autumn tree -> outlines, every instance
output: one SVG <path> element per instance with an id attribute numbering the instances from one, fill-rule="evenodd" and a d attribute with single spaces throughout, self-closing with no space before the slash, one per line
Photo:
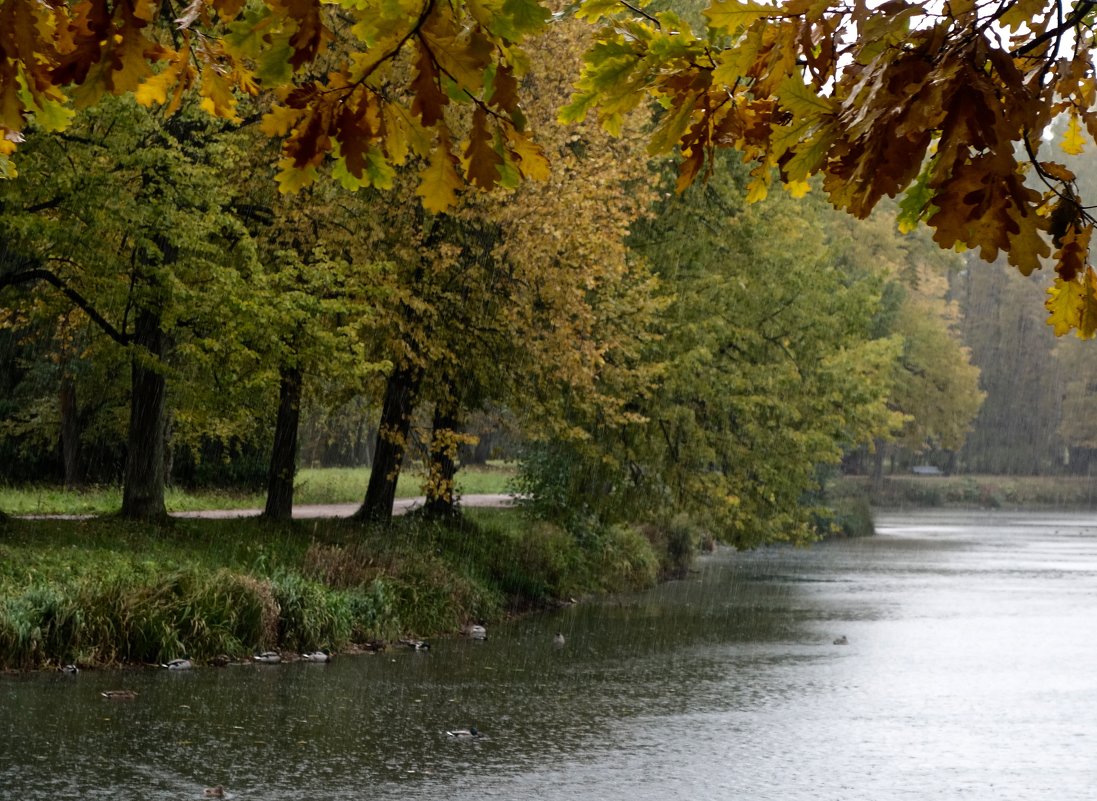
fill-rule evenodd
<path id="1" fill-rule="evenodd" d="M 593 404 L 611 416 L 625 402 L 603 385 L 606 352 L 631 333 L 602 324 L 607 310 L 599 306 L 613 285 L 627 283 L 631 272 L 623 240 L 631 221 L 643 212 L 651 198 L 645 162 L 627 158 L 636 139 L 614 139 L 590 124 L 570 131 L 548 125 L 568 91 L 568 77 L 580 58 L 582 25 L 558 25 L 544 35 L 530 61 L 534 68 L 526 83 L 536 100 L 523 110 L 529 120 L 551 131 L 544 144 L 559 168 L 550 174 L 547 160 L 537 161 L 539 182 L 524 182 L 504 160 L 496 159 L 493 166 L 504 186 L 494 192 L 466 196 L 446 213 L 426 213 L 399 176 L 391 194 L 378 200 L 374 218 L 376 250 L 387 255 L 398 271 L 378 318 L 377 342 L 385 344 L 378 356 L 392 361 L 384 393 L 374 463 L 361 515 L 375 520 L 390 515 L 395 482 L 411 433 L 412 412 L 421 404 L 431 409 L 428 479 L 424 487 L 431 508 L 440 513 L 452 510 L 454 460 L 465 415 L 491 402 L 506 403 L 541 435 L 564 430 L 557 399 L 566 393 L 574 403 Z M 476 104 L 466 104 L 466 129 L 475 132 Z"/>
<path id="2" fill-rule="evenodd" d="M 370 231 L 375 207 L 371 199 L 344 189 L 335 181 L 325 181 L 292 195 L 279 194 L 270 179 L 270 144 L 256 127 L 242 125 L 231 136 L 239 154 L 233 162 L 233 178 L 226 182 L 227 201 L 245 224 L 255 244 L 260 269 L 253 275 L 237 327 L 252 351 L 268 385 L 276 388 L 276 407 L 269 431 L 270 449 L 265 517 L 288 520 L 292 514 L 301 409 L 309 396 L 328 402 L 362 393 L 368 379 L 383 366 L 370 358 L 365 342 L 374 324 L 374 311 L 389 288 L 384 277 L 392 272 L 387 264 L 379 264 Z M 255 397 L 242 404 L 253 415 L 266 399 Z M 257 412 L 264 419 L 270 418 L 270 408 Z"/>
<path id="3" fill-rule="evenodd" d="M 1059 162 L 1037 158 L 1040 138 L 1058 114 L 1069 116 L 1063 149 L 1078 152 L 1083 128 L 1097 129 L 1092 58 L 1096 9 L 1090 3 L 954 2 L 942 5 L 898 1 L 875 6 L 789 1 L 769 5 L 743 0 L 718 0 L 704 9 L 705 31 L 698 35 L 673 12 L 649 13 L 602 0 L 584 4 L 578 14 L 603 23 L 572 103 L 563 112 L 564 120 L 580 119 L 593 109 L 608 126 L 645 96 L 655 97 L 668 109 L 650 144 L 658 152 L 681 149 L 680 188 L 707 169 L 714 149 L 734 146 L 754 162 L 751 196 L 762 197 L 775 177 L 794 188 L 818 173 L 832 203 L 858 217 L 866 217 L 882 198 L 901 195 L 902 220 L 927 222 L 941 247 L 967 246 L 992 261 L 1000 251 L 1024 274 L 1037 270 L 1053 250 L 1058 277 L 1048 307 L 1054 324 L 1090 337 L 1097 330 L 1095 276 L 1087 264 L 1093 218 L 1079 201 L 1074 174 Z M 1025 178 L 1032 171 L 1043 184 L 1038 190 Z"/>
<path id="4" fill-rule="evenodd" d="M 186 331 L 191 343 L 203 337 L 225 336 L 231 319 L 225 300 L 240 296 L 241 275 L 254 265 L 247 234 L 221 204 L 217 139 L 201 137 L 214 122 L 207 117 L 179 114 L 164 122 L 127 100 L 101 104 L 83 114 L 65 134 L 38 137 L 24 150 L 24 170 L 19 178 L 0 185 L 9 256 L 1 267 L 0 286 L 27 287 L 56 295 L 77 308 L 127 354 L 130 368 L 130 395 L 122 514 L 133 518 L 164 515 L 169 353 L 187 344 L 175 334 Z"/>
<path id="5" fill-rule="evenodd" d="M 598 36 L 562 119 L 574 122 L 594 110 L 609 129 L 616 129 L 623 114 L 653 99 L 665 110 L 649 141 L 650 153 L 680 152 L 680 187 L 709 171 L 715 149 L 734 146 L 755 164 L 751 197 L 760 197 L 775 178 L 795 188 L 817 173 L 832 203 L 862 218 L 884 197 L 901 196 L 905 220 L 927 222 L 941 247 L 966 246 L 992 261 L 1000 251 L 1026 275 L 1051 256 L 1057 275 L 1048 306 L 1055 328 L 1091 336 L 1097 328 L 1097 280 L 1087 261 L 1093 222 L 1069 168 L 1038 153 L 1039 138 L 1058 115 L 1069 119 L 1062 143 L 1067 152 L 1082 148 L 1082 131 L 1097 129 L 1093 62 L 1095 6 L 1087 1 L 956 0 L 945 4 L 896 0 L 875 6 L 832 2 L 715 0 L 704 9 L 702 25 L 690 26 L 681 15 L 616 0 L 585 0 L 573 13 L 598 25 Z M 132 93 L 144 104 L 176 108 L 189 87 L 196 86 L 207 111 L 232 120 L 240 116 L 239 97 L 264 91 L 278 97 L 263 126 L 282 141 L 279 181 L 289 191 L 315 180 L 326 158 L 349 180 L 381 189 L 391 186 L 394 166 L 413 165 L 425 207 L 435 211 L 451 206 L 464 185 L 492 188 L 510 176 L 533 177 L 543 169 L 543 155 L 526 117 L 527 40 L 560 18 L 535 0 L 355 2 L 195 0 L 181 10 L 149 0 L 115 4 L 100 0 L 60 4 L 7 0 L 0 7 L 0 172 L 12 175 L 30 117 L 52 130 L 68 125 L 71 102 L 86 108 L 105 93 Z M 460 101 L 473 105 L 471 129 L 456 124 L 451 111 Z"/>
<path id="6" fill-rule="evenodd" d="M 846 462 L 855 463 L 871 451 L 874 476 L 880 480 L 886 455 L 901 453 L 905 458 L 934 452 L 953 453 L 961 447 L 984 395 L 979 391 L 979 370 L 971 364 L 970 351 L 962 345 L 960 308 L 951 297 L 951 281 L 965 261 L 934 246 L 924 228 L 912 227 L 905 235 L 897 228 L 894 210 L 886 203 L 863 222 L 830 212 L 827 226 L 833 255 L 848 269 L 863 272 L 868 264 L 883 283 L 880 306 L 874 316 L 873 336 L 893 336 L 903 343 L 888 398 L 889 407 L 905 416 L 901 430 L 886 434 Z"/>
<path id="7" fill-rule="evenodd" d="M 953 291 L 962 309 L 961 328 L 965 344 L 971 349 L 972 359 L 981 371 L 980 385 L 987 395 L 962 452 L 962 469 L 969 472 L 996 474 L 1045 474 L 1059 471 L 1064 443 L 1058 433 L 1062 417 L 1063 398 L 1065 391 L 1063 364 L 1055 355 L 1057 347 L 1055 335 L 1042 319 L 1039 303 L 1048 285 L 1043 276 L 1030 279 L 985 264 L 969 255 L 964 270 L 953 279 Z"/>
<path id="8" fill-rule="evenodd" d="M 888 434 L 903 420 L 888 404 L 901 343 L 896 337 L 874 337 L 873 325 L 885 281 L 873 264 L 844 261 L 840 238 L 828 228 L 830 212 L 816 200 L 800 202 L 779 195 L 752 206 L 745 202 L 751 178 L 735 164 L 724 164 L 709 183 L 688 188 L 680 197 L 667 198 L 650 225 L 640 231 L 633 241 L 674 295 L 661 321 L 662 338 L 649 347 L 663 368 L 651 391 L 638 401 L 638 410 L 650 421 L 624 442 L 633 468 L 618 479 L 616 492 L 635 484 L 634 494 L 668 510 L 686 511 L 741 547 L 775 539 L 802 540 L 811 537 L 809 505 L 800 501 L 816 486 L 818 465 L 838 462 L 844 448 Z"/>

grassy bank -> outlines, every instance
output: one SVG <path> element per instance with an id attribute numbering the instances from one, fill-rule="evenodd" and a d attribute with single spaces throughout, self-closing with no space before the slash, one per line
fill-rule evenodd
<path id="1" fill-rule="evenodd" d="M 121 508 L 121 487 L 89 487 L 70 491 L 58 486 L 38 485 L 0 486 L 0 510 L 13 515 L 68 514 L 108 514 Z M 296 505 L 355 503 L 362 501 L 369 479 L 369 468 L 305 468 L 298 472 L 295 482 L 295 501 Z M 195 511 L 213 509 L 237 509 L 262 508 L 266 499 L 263 494 L 208 490 L 194 491 L 173 487 L 166 492 L 166 505 L 169 512 Z M 468 467 L 459 471 L 457 479 L 458 491 L 463 494 L 499 493 L 507 491 L 508 483 L 515 471 L 509 465 Z M 422 475 L 404 472 L 398 482 L 397 497 L 413 497 L 421 494 Z"/>
<path id="2" fill-rule="evenodd" d="M 828 484 L 828 497 L 833 500 L 868 498 L 874 507 L 887 508 L 964 507 L 968 508 L 1045 509 L 1053 508 L 1072 509 L 1088 509 L 1097 507 L 1097 479 L 1082 477 L 1018 476 L 966 476 L 895 476 L 885 478 L 881 486 L 874 490 L 868 477 L 850 476 L 837 479 Z"/>
<path id="3" fill-rule="evenodd" d="M 256 520 L 175 520 L 158 527 L 109 519 L 0 522 L 0 668 L 25 669 L 62 665 L 155 664 L 186 654 L 201 663 L 221 654 L 238 659 L 265 648 L 294 652 L 317 648 L 343 650 L 362 643 L 456 631 L 468 621 L 493 621 L 515 612 L 590 593 L 632 589 L 651 585 L 659 575 L 661 557 L 649 538 L 630 528 L 619 528 L 581 543 L 558 528 L 528 520 L 516 510 L 469 510 L 464 521 L 444 525 L 415 518 L 400 519 L 389 529 L 366 529 L 344 521 L 303 521 L 275 526 Z"/>

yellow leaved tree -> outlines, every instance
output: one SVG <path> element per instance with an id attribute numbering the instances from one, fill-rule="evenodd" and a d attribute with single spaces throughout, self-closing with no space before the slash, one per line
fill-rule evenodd
<path id="1" fill-rule="evenodd" d="M 823 0 L 712 0 L 694 26 L 674 11 L 648 12 L 643 1 L 585 0 L 567 10 L 599 27 L 563 122 L 577 121 L 593 110 L 611 132 L 629 112 L 654 100 L 661 109 L 648 139 L 650 153 L 680 151 L 679 189 L 710 169 L 716 148 L 736 147 L 755 165 L 750 199 L 763 198 L 775 178 L 799 194 L 815 175 L 834 204 L 864 218 L 884 196 L 902 196 L 903 222 L 927 222 L 940 246 L 976 249 L 988 261 L 1003 253 L 1026 275 L 1050 258 L 1058 275 L 1046 303 L 1057 332 L 1097 333 L 1097 281 L 1088 257 L 1094 219 L 1077 192 L 1074 172 L 1040 154 L 1041 137 L 1056 117 L 1067 117 L 1062 149 L 1076 154 L 1097 131 L 1093 56 L 1097 5 L 1091 0 L 890 0 L 877 4 Z M 65 127 L 74 107 L 92 105 L 104 93 L 134 93 L 139 102 L 174 109 L 193 86 L 211 114 L 236 120 L 239 96 L 270 92 L 276 100 L 262 120 L 263 131 L 282 140 L 278 180 L 286 192 L 311 183 L 327 158 L 345 183 L 387 189 L 401 164 L 417 169 L 423 207 L 432 212 L 449 208 L 466 185 L 482 189 L 543 176 L 549 166 L 522 109 L 531 38 L 557 19 L 539 0 L 195 0 L 184 6 L 150 0 L 0 0 L 0 174 L 15 171 L 14 152 L 31 118 L 47 130 Z"/>
<path id="2" fill-rule="evenodd" d="M 591 0 L 577 12 L 599 23 L 600 32 L 571 104 L 561 113 L 564 120 L 580 119 L 593 109 L 611 129 L 621 113 L 651 96 L 667 109 L 651 140 L 652 152 L 681 149 L 680 188 L 705 170 L 716 148 L 735 147 L 754 163 L 752 197 L 763 197 L 775 176 L 797 191 L 810 176 L 821 175 L 823 189 L 836 206 L 865 218 L 882 198 L 902 195 L 903 224 L 928 223 L 939 246 L 977 249 L 987 261 L 1005 252 L 1010 263 L 1027 275 L 1051 256 L 1058 275 L 1047 302 L 1055 330 L 1091 338 L 1097 330 L 1095 276 L 1088 260 L 1094 217 L 1079 199 L 1074 174 L 1061 163 L 1039 158 L 1040 139 L 1057 116 L 1069 117 L 1062 149 L 1075 154 L 1084 146 L 1083 128 L 1097 135 L 1093 54 L 1097 3 L 1012 0 L 880 3 L 783 0 L 766 4 L 744 0 L 715 0 L 704 10 L 705 30 L 697 34 L 675 13 L 622 10 L 621 4 Z"/>

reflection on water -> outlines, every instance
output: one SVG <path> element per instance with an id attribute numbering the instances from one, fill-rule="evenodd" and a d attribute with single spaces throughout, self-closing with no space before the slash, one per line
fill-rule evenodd
<path id="1" fill-rule="evenodd" d="M 407 651 L 339 658 L 330 664 L 248 665 L 190 671 L 104 671 L 0 678 L 0 797 L 47 801 L 63 798 L 200 799 L 204 787 L 222 783 L 231 799 L 584 799 L 641 801 L 647 799 L 1090 799 L 1097 781 L 1097 518 L 1078 516 L 935 513 L 885 517 L 878 537 L 796 550 L 784 548 L 707 557 L 694 577 L 643 593 L 492 628 L 488 642 L 438 641 L 425 654 Z M 473 724 L 486 734 L 471 743 L 446 737 L 444 730 Z M 99 691 L 124 687 L 140 693 L 133 701 L 104 701 Z M 564 648 L 552 644 L 557 630 L 567 636 Z"/>

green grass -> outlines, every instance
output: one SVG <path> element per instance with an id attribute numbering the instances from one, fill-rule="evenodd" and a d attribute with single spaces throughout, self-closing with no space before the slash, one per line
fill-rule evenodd
<path id="1" fill-rule="evenodd" d="M 403 633 L 422 636 L 455 631 L 470 620 L 488 620 L 571 596 L 638 588 L 654 582 L 660 559 L 650 542 L 633 529 L 616 528 L 584 544 L 553 525 L 529 520 L 519 510 L 474 510 L 455 521 L 437 522 L 414 515 L 398 518 L 388 527 L 368 527 L 345 520 L 314 520 L 275 524 L 256 519 L 214 520 L 175 519 L 153 524 L 107 518 L 0 521 L 0 668 L 35 668 L 74 662 L 84 665 L 157 663 L 186 654 L 200 662 L 221 654 L 240 658 L 262 647 L 293 651 L 323 647 L 338 650 L 370 640 L 389 640 Z"/>
<path id="2" fill-rule="evenodd" d="M 121 489 L 117 487 L 90 487 L 71 492 L 55 486 L 32 485 L 28 486 L 0 486 L 0 510 L 13 515 L 69 515 L 108 514 L 121 508 Z M 359 503 L 364 497 L 370 474 L 369 468 L 304 468 L 299 471 L 295 483 L 295 501 L 296 505 Z M 169 512 L 195 511 L 213 509 L 239 509 L 262 508 L 266 499 L 261 493 L 234 493 L 212 490 L 190 492 L 177 488 L 168 488 L 165 500 Z M 458 490 L 465 495 L 506 492 L 514 470 L 508 465 L 464 468 L 457 473 Z M 397 497 L 413 497 L 421 494 L 422 476 L 406 472 L 400 478 L 397 489 Z"/>

